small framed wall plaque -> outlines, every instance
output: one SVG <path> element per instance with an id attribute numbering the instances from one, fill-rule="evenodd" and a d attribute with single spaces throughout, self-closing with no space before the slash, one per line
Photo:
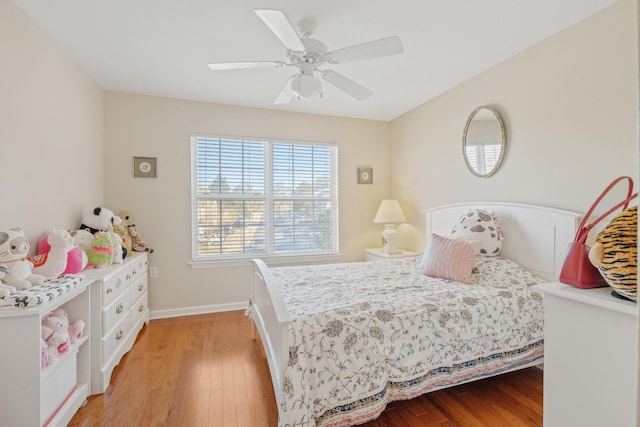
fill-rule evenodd
<path id="1" fill-rule="evenodd" d="M 371 167 L 361 167 L 357 168 L 357 183 L 360 184 L 372 184 L 373 182 L 373 172 Z"/>
<path id="2" fill-rule="evenodd" d="M 155 157 L 134 157 L 134 177 L 157 177 L 157 166 Z"/>

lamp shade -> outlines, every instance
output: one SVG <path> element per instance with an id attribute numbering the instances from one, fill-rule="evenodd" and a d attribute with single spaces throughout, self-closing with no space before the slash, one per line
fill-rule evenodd
<path id="1" fill-rule="evenodd" d="M 304 99 L 309 99 L 319 97 L 322 91 L 320 80 L 314 75 L 312 73 L 302 72 L 297 76 L 293 79 L 291 85 L 294 95 Z"/>
<path id="2" fill-rule="evenodd" d="M 381 203 L 374 219 L 374 223 L 379 224 L 388 224 L 401 223 L 406 222 L 406 219 L 399 203 L 397 200 L 393 200 L 385 199 Z"/>

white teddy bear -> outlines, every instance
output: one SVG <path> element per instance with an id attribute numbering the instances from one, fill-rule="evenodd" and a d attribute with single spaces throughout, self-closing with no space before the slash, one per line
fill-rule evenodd
<path id="1" fill-rule="evenodd" d="M 44 277 L 41 275 L 32 274 L 33 264 L 26 259 L 30 246 L 26 238 L 23 230 L 19 228 L 15 228 L 7 231 L 0 231 L 0 266 L 4 266 L 7 271 L 4 279 L 5 283 L 16 288 L 16 290 L 23 290 L 44 282 Z"/>

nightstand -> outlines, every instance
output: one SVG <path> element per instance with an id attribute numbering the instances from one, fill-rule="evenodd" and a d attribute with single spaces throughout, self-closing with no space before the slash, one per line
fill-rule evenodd
<path id="1" fill-rule="evenodd" d="M 365 250 L 365 261 L 372 261 L 388 259 L 395 259 L 400 258 L 411 257 L 421 255 L 418 253 L 405 250 L 400 250 L 400 253 L 390 254 L 384 253 L 382 248 L 370 248 Z"/>
<path id="2" fill-rule="evenodd" d="M 611 288 L 580 289 L 557 282 L 537 285 L 533 288 L 544 293 L 544 377 L 543 420 L 545 426 L 600 426 L 605 425 L 628 426 L 636 425 L 638 351 L 638 309 L 636 303 L 615 298 L 611 294 Z"/>

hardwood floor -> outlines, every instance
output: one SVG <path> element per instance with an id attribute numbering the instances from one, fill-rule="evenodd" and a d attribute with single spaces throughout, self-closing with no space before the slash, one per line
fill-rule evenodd
<path id="1" fill-rule="evenodd" d="M 251 321 L 240 311 L 154 320 L 142 330 L 133 349 L 124 357 L 112 375 L 111 384 L 104 394 L 92 396 L 74 417 L 69 426 L 131 426 L 155 426 L 268 427 L 277 426 L 277 410 L 267 363 L 260 341 L 251 339 Z M 542 371 L 535 368 L 529 369 L 430 393 L 408 401 L 392 402 L 378 418 L 363 425 L 370 427 L 395 426 L 489 426 L 530 427 L 542 425 Z"/>

